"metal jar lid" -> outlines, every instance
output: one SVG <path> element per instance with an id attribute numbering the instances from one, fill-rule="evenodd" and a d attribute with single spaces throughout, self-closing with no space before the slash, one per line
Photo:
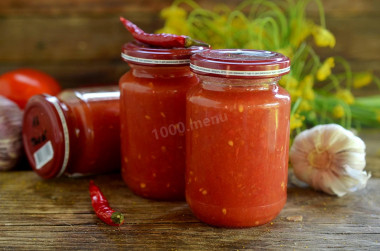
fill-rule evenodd
<path id="1" fill-rule="evenodd" d="M 208 49 L 204 47 L 195 46 L 187 48 L 174 48 L 170 49 L 160 48 L 154 47 L 137 42 L 130 42 L 123 46 L 121 55 L 122 59 L 128 63 L 143 65 L 154 66 L 178 66 L 189 65 L 190 61 L 190 57 L 195 53 Z"/>
<path id="2" fill-rule="evenodd" d="M 220 50 L 207 50 L 196 53 L 191 58 L 190 68 L 194 72 L 201 75 L 213 76 L 229 78 L 256 79 L 278 77 L 287 74 L 290 70 L 290 59 L 279 53 L 268 51 L 237 49 L 222 49 Z"/>

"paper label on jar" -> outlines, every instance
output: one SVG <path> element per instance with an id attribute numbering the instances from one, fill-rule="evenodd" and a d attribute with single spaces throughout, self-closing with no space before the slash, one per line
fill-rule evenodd
<path id="1" fill-rule="evenodd" d="M 35 165 L 37 170 L 41 168 L 45 165 L 51 160 L 52 160 L 54 156 L 54 152 L 51 141 L 49 141 L 45 144 L 38 150 L 34 153 L 34 159 L 36 164 Z"/>

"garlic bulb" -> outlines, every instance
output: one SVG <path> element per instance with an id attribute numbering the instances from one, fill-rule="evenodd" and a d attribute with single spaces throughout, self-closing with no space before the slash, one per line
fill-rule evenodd
<path id="1" fill-rule="evenodd" d="M 22 126 L 22 117 L 23 113 L 15 103 L 8 99 L 4 97 L 0 96 L 0 171 L 8 170 L 14 167 L 19 159 L 21 155 L 22 149 L 22 140 L 21 136 Z"/>
<path id="2" fill-rule="evenodd" d="M 371 175 L 363 171 L 366 165 L 365 156 L 365 143 L 350 131 L 337 124 L 329 124 L 325 125 L 319 125 L 304 131 L 295 137 L 294 142 L 290 150 L 290 160 L 293 167 L 295 176 L 302 181 L 305 182 L 317 190 L 321 190 L 329 194 L 340 196 L 344 195 L 348 192 L 352 192 L 364 188 Z"/>

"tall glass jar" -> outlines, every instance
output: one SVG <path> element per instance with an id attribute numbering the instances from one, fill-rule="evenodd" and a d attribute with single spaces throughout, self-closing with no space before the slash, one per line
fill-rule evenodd
<path id="1" fill-rule="evenodd" d="M 289 59 L 280 54 L 267 51 L 241 50 L 211 50 L 196 54 L 191 59 L 191 68 L 200 77 L 200 85 L 196 86 L 189 91 L 187 99 L 187 139 L 186 199 L 193 213 L 202 221 L 212 225 L 226 227 L 249 227 L 263 224 L 273 219 L 283 207 L 286 201 L 289 133 L 290 99 L 289 94 L 277 84 L 280 76 L 290 72 Z"/>
<path id="2" fill-rule="evenodd" d="M 81 88 L 63 91 L 57 97 L 48 95 L 37 95 L 32 97 L 27 104 L 24 115 L 23 124 L 23 141 L 29 163 L 37 174 L 46 179 L 58 177 L 64 174 L 70 176 L 80 176 L 120 170 L 120 122 L 119 118 L 120 110 L 120 94 L 118 86 Z"/>
<path id="3" fill-rule="evenodd" d="M 153 48 L 134 42 L 124 45 L 122 55 L 123 59 L 129 64 L 131 70 L 122 76 L 119 83 L 121 94 L 121 136 L 122 158 L 122 175 L 127 185 L 135 194 L 152 199 L 171 200 L 184 199 L 185 176 L 185 111 L 186 93 L 188 89 L 198 84 L 198 79 L 189 69 L 189 57 L 196 51 L 201 51 L 203 47 L 165 49 Z"/>

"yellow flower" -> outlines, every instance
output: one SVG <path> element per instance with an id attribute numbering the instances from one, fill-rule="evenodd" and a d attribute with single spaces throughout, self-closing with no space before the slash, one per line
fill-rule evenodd
<path id="1" fill-rule="evenodd" d="M 174 29 L 173 28 L 168 26 L 164 26 L 164 27 L 160 29 L 155 31 L 156 33 L 160 34 L 160 33 L 175 34 L 180 34 L 176 32 L 178 31 Z"/>
<path id="2" fill-rule="evenodd" d="M 306 118 L 303 116 L 298 115 L 300 114 L 292 114 L 290 118 L 290 130 L 293 130 L 302 126 L 303 124 L 303 120 Z"/>
<path id="3" fill-rule="evenodd" d="M 348 104 L 353 104 L 355 101 L 354 97 L 350 90 L 346 89 L 341 89 L 337 91 L 335 95 L 338 98 L 342 100 Z"/>
<path id="4" fill-rule="evenodd" d="M 332 48 L 335 46 L 336 42 L 334 35 L 331 32 L 324 28 L 320 26 L 316 25 L 315 24 L 311 31 L 314 38 L 314 40 L 317 46 L 321 47 L 325 47 L 330 46 L 328 47 Z"/>
<path id="5" fill-rule="evenodd" d="M 300 97 L 302 96 L 302 91 L 299 89 L 289 88 L 291 89 L 287 89 L 287 90 L 289 93 L 291 97 L 291 100 L 295 100 Z"/>
<path id="6" fill-rule="evenodd" d="M 173 5 L 167 8 L 164 8 L 161 12 L 161 17 L 165 19 L 165 24 L 163 28 L 159 30 L 156 31 L 156 33 L 164 33 L 189 35 L 189 31 L 188 26 L 186 21 L 187 15 L 187 11 L 182 8 Z"/>
<path id="7" fill-rule="evenodd" d="M 333 111 L 332 112 L 334 117 L 337 118 L 341 118 L 345 115 L 345 111 L 342 105 L 336 105 L 333 109 Z"/>
<path id="8" fill-rule="evenodd" d="M 302 90 L 299 88 L 298 87 L 299 84 L 297 79 L 296 79 L 291 75 L 285 75 L 280 79 L 279 84 L 285 88 L 289 93 L 291 97 L 292 100 L 296 100 L 298 98 L 302 96 Z"/>
<path id="9" fill-rule="evenodd" d="M 286 75 L 284 76 L 280 79 L 279 84 L 287 89 L 294 88 L 295 88 L 298 86 L 298 82 L 297 79 L 296 79 L 291 75 Z"/>
<path id="10" fill-rule="evenodd" d="M 228 19 L 228 16 L 224 15 L 221 15 L 217 16 L 214 20 L 215 24 L 218 26 L 225 27 L 227 23 Z"/>
<path id="11" fill-rule="evenodd" d="M 249 42 L 245 44 L 244 48 L 251 49 L 257 49 L 257 45 L 256 45 L 255 41 L 251 40 L 249 41 L 247 41 Z"/>
<path id="12" fill-rule="evenodd" d="M 162 10 L 160 14 L 162 18 L 166 19 L 170 19 L 170 18 L 174 19 L 179 18 L 186 18 L 187 14 L 186 10 L 184 10 L 184 9 L 174 5 L 171 6 L 163 9 Z"/>
<path id="13" fill-rule="evenodd" d="M 242 30 L 243 30 L 243 31 L 247 29 L 247 22 L 244 20 L 240 18 L 234 18 L 231 23 L 232 27 L 234 27 L 237 31 Z"/>
<path id="14" fill-rule="evenodd" d="M 306 88 L 308 89 L 304 89 L 303 96 L 305 99 L 310 100 L 314 100 L 315 98 L 315 94 L 313 89 L 311 88 Z"/>
<path id="15" fill-rule="evenodd" d="M 318 80 L 321 81 L 325 80 L 330 74 L 331 76 L 331 70 L 335 65 L 334 58 L 332 57 L 330 57 L 326 59 L 322 65 L 318 70 L 316 75 Z"/>
<path id="16" fill-rule="evenodd" d="M 289 46 L 287 47 L 285 47 L 278 50 L 278 52 L 290 58 L 290 59 L 292 58 L 294 54 L 293 49 Z"/>
<path id="17" fill-rule="evenodd" d="M 292 19 L 291 27 L 290 32 L 291 30 L 290 41 L 291 45 L 296 48 L 311 34 L 311 30 L 312 24 L 311 22 L 304 21 L 300 21 L 296 19 Z"/>
<path id="18" fill-rule="evenodd" d="M 311 106 L 309 101 L 305 100 L 302 100 L 300 103 L 299 107 L 297 108 L 301 111 L 308 111 L 312 110 L 312 106 Z"/>
<path id="19" fill-rule="evenodd" d="M 373 77 L 372 73 L 368 72 L 361 72 L 363 73 L 358 73 L 353 76 L 353 87 L 356 88 L 360 88 L 366 86 L 372 82 L 373 81 Z"/>
<path id="20" fill-rule="evenodd" d="M 314 79 L 312 75 L 308 75 L 301 81 L 300 86 L 301 91 L 302 89 L 302 96 L 307 100 L 314 100 L 315 96 L 315 94 L 313 88 L 314 83 Z"/>

